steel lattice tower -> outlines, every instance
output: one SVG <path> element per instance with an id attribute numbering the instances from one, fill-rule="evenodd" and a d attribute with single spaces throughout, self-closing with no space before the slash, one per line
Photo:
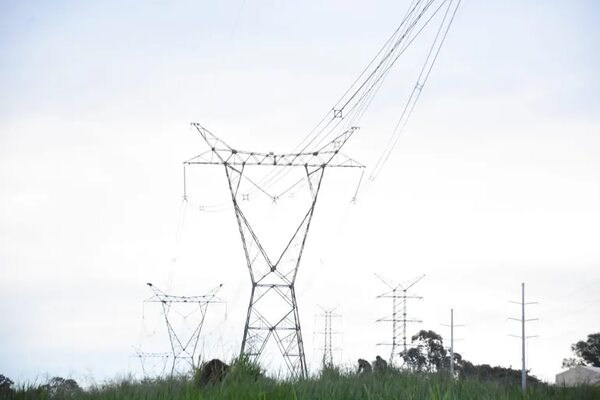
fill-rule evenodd
<path id="1" fill-rule="evenodd" d="M 170 342 L 172 356 L 171 377 L 176 371 L 183 372 L 183 370 L 176 369 L 182 362 L 186 368 L 194 369 L 198 366 L 195 361 L 195 356 L 200 335 L 206 315 L 208 306 L 213 303 L 225 303 L 219 298 L 215 296 L 222 286 L 222 284 L 205 295 L 197 296 L 177 296 L 166 294 L 151 283 L 147 283 L 155 295 L 143 302 L 152 303 L 160 303 L 162 307 L 163 315 L 166 325 Z M 200 312 L 200 318 L 191 334 L 186 336 L 177 332 L 175 327 L 169 318 L 169 314 L 174 304 L 184 304 L 190 306 L 195 306 Z"/>
<path id="2" fill-rule="evenodd" d="M 147 364 L 148 360 L 160 360 L 161 369 L 158 375 L 161 376 L 163 375 L 166 369 L 169 359 L 173 355 L 170 353 L 143 352 L 137 349 L 132 356 L 138 358 L 141 364 L 142 374 L 144 378 L 148 378 L 153 377 L 153 371 L 148 371 Z"/>
<path id="3" fill-rule="evenodd" d="M 285 153 L 239 151 L 231 147 L 197 123 L 191 123 L 208 145 L 208 150 L 184 163 L 184 193 L 185 189 L 185 165 L 223 165 L 240 234 L 252 285 L 241 349 L 241 353 L 256 362 L 271 339 L 275 341 L 290 372 L 296 377 L 305 377 L 307 373 L 295 288 L 295 282 L 325 170 L 331 167 L 353 167 L 364 168 L 364 166 L 343 155 L 340 150 L 357 129 L 361 119 L 369 107 L 392 67 L 437 14 L 438 28 L 416 78 L 416 83 L 407 100 L 386 147 L 374 168 L 370 180 L 374 179 L 388 159 L 422 92 L 460 4 L 460 0 L 415 0 L 396 29 L 350 87 L 297 147 L 297 152 Z M 249 222 L 248 210 L 241 203 L 250 199 L 250 194 L 240 187 L 242 182 L 251 184 L 252 188 L 269 197 L 276 204 L 281 195 L 302 184 L 298 181 L 279 194 L 271 194 L 268 189 L 287 172 L 299 169 L 306 175 L 302 178 L 310 191 L 309 204 L 282 252 L 278 254 L 269 254 L 264 247 L 265 236 L 258 237 L 255 222 Z M 275 169 L 273 174 L 266 173 L 260 181 L 254 181 L 246 175 L 256 167 Z"/>
<path id="4" fill-rule="evenodd" d="M 334 312 L 337 307 L 331 309 L 327 309 L 320 307 L 323 313 L 318 315 L 318 317 L 323 318 L 323 330 L 317 333 L 323 335 L 323 346 L 321 350 L 323 351 L 322 360 L 322 364 L 323 368 L 330 368 L 334 366 L 333 357 L 333 350 L 340 350 L 333 347 L 333 334 L 340 334 L 341 332 L 333 330 L 333 324 L 332 322 L 334 318 L 340 318 L 341 320 L 341 315 Z"/>
<path id="5" fill-rule="evenodd" d="M 208 145 L 209 150 L 185 162 L 184 165 L 222 165 L 224 169 L 239 230 L 252 286 L 240 353 L 247 356 L 252 361 L 257 361 L 270 341 L 274 340 L 292 377 L 307 377 L 307 369 L 295 288 L 296 279 L 311 222 L 326 168 L 353 167 L 364 168 L 364 166 L 343 155 L 339 150 L 358 128 L 351 127 L 317 150 L 308 152 L 278 154 L 272 153 L 241 151 L 231 147 L 197 123 L 192 123 Z M 303 180 L 310 192 L 310 199 L 308 207 L 282 252 L 278 254 L 268 254 L 247 216 L 241 202 L 247 200 L 249 195 L 240 190 L 242 180 L 260 190 L 262 194 L 267 194 L 266 190 L 247 176 L 248 170 L 269 166 L 273 169 L 302 169 L 304 176 Z M 280 195 L 269 195 L 273 203 L 277 203 Z"/>
<path id="6" fill-rule="evenodd" d="M 422 299 L 422 297 L 408 294 L 408 290 L 418 283 L 425 275 L 421 276 L 410 283 L 405 287 L 400 284 L 394 286 L 390 284 L 378 275 L 375 274 L 390 290 L 376 297 L 379 298 L 392 298 L 393 310 L 391 316 L 385 317 L 377 320 L 377 322 L 392 322 L 392 339 L 391 343 L 377 343 L 380 345 L 391 346 L 390 359 L 389 358 L 390 365 L 394 365 L 395 357 L 405 355 L 407 351 L 407 327 L 408 323 L 420 323 L 423 321 L 416 319 L 407 318 L 407 299 Z M 402 329 L 402 351 L 398 352 L 397 348 L 399 347 L 398 339 L 400 334 L 399 329 L 399 324 Z"/>

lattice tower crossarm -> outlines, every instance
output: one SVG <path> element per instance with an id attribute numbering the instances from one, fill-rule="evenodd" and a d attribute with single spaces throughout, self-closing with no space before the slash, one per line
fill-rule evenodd
<path id="1" fill-rule="evenodd" d="M 163 317 L 166 325 L 169 339 L 172 357 L 171 372 L 171 377 L 176 371 L 176 367 L 181 363 L 193 370 L 198 366 L 195 357 L 200 336 L 207 312 L 208 306 L 213 303 L 224 303 L 224 301 L 216 296 L 223 285 L 222 283 L 205 295 L 193 296 L 187 296 L 171 295 L 164 292 L 151 283 L 146 284 L 153 291 L 153 296 L 143 301 L 146 303 L 157 303 L 161 304 Z M 193 330 L 190 335 L 184 336 L 182 332 L 178 332 L 169 317 L 170 310 L 173 304 L 184 304 L 197 306 L 200 313 L 200 317 Z"/>
<path id="2" fill-rule="evenodd" d="M 184 165 L 223 165 L 226 176 L 252 286 L 241 347 L 241 354 L 248 356 L 251 361 L 258 361 L 269 341 L 274 340 L 290 373 L 295 377 L 307 377 L 307 369 L 295 288 L 295 283 L 310 226 L 326 168 L 364 168 L 363 165 L 342 154 L 341 149 L 358 128 L 352 127 L 339 134 L 331 141 L 313 150 L 294 153 L 254 152 L 234 149 L 197 123 L 191 123 L 208 145 L 209 150 L 185 162 Z M 240 192 L 240 184 L 245 180 L 266 195 L 268 191 L 246 176 L 248 167 L 303 168 L 306 182 L 310 190 L 310 199 L 309 206 L 281 254 L 274 256 L 268 254 L 248 219 L 239 199 L 245 195 Z M 275 304 L 283 310 L 275 317 L 266 315 L 264 311 Z M 275 204 L 278 195 L 269 195 Z M 267 299 L 274 297 L 270 304 Z"/>

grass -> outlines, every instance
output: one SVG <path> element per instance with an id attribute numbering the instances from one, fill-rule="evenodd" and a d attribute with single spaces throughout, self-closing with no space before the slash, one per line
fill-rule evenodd
<path id="1" fill-rule="evenodd" d="M 518 385 L 507 385 L 470 379 L 454 381 L 445 376 L 433 374 L 413 374 L 397 371 L 387 373 L 358 376 L 354 373 L 342 372 L 336 369 L 326 371 L 318 376 L 296 382 L 266 378 L 240 368 L 231 372 L 223 382 L 201 387 L 191 379 L 184 378 L 137 381 L 126 379 L 116 382 L 108 383 L 75 393 L 59 393 L 52 396 L 36 387 L 23 387 L 10 394 L 4 395 L 0 394 L 0 398 L 14 400 L 72 399 L 91 400 L 158 400 L 253 399 L 259 400 L 298 399 L 322 400 L 349 399 L 382 400 L 395 399 L 461 400 L 512 399 L 549 400 L 553 399 L 594 400 L 600 399 L 600 387 L 561 388 L 547 385 L 538 385 L 530 387 L 524 397 Z"/>

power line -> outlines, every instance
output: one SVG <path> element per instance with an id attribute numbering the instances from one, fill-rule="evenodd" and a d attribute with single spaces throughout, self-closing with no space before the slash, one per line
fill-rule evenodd
<path id="1" fill-rule="evenodd" d="M 449 2 L 433 42 L 410 95 L 404 106 L 402 113 L 395 126 L 387 146 L 379 158 L 369 178 L 371 182 L 377 177 L 387 162 L 401 135 L 422 93 L 422 90 L 426 84 L 444 43 L 447 35 L 457 13 L 461 1 L 459 0 L 453 5 L 454 0 Z M 454 5 L 450 20 L 447 20 L 449 13 Z"/>

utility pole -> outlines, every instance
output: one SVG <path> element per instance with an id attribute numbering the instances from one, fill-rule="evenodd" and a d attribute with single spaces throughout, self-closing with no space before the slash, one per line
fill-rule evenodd
<path id="1" fill-rule="evenodd" d="M 454 350 L 453 352 L 454 346 L 453 347 L 454 339 L 454 326 L 453 313 L 453 309 L 451 309 L 451 344 L 450 351 L 451 355 L 450 362 L 450 366 L 451 376 L 454 377 Z"/>
<path id="2" fill-rule="evenodd" d="M 527 380 L 526 357 L 526 340 L 530 338 L 536 337 L 537 335 L 530 336 L 526 336 L 526 323 L 532 321 L 539 320 L 536 318 L 530 319 L 526 319 L 525 314 L 525 307 L 528 305 L 537 304 L 537 302 L 525 302 L 525 285 L 523 282 L 521 285 L 521 294 L 522 294 L 520 302 L 511 301 L 511 303 L 518 304 L 521 306 L 521 318 L 510 318 L 508 319 L 519 321 L 521 322 L 521 336 L 513 335 L 509 336 L 517 337 L 521 339 L 522 364 L 521 377 L 521 383 L 522 391 L 525 392 L 527 387 Z"/>
<path id="3" fill-rule="evenodd" d="M 450 311 L 450 325 L 441 324 L 444 326 L 446 326 L 450 327 L 450 333 L 451 337 L 450 344 L 450 374 L 453 379 L 454 377 L 454 328 L 457 327 L 463 327 L 466 325 L 455 325 L 454 322 L 454 311 L 452 308 Z"/>
<path id="4" fill-rule="evenodd" d="M 341 331 L 334 331 L 332 322 L 334 318 L 339 318 L 341 321 L 341 315 L 333 312 L 338 308 L 326 309 L 320 306 L 323 313 L 316 316 L 323 318 L 323 330 L 316 333 L 323 334 L 323 343 L 322 368 L 329 368 L 333 367 L 333 350 L 339 350 L 339 348 L 333 348 L 333 335 L 341 334 Z"/>
<path id="5" fill-rule="evenodd" d="M 392 315 L 377 320 L 377 322 L 392 322 L 392 339 L 391 343 L 378 343 L 378 345 L 387 345 L 391 346 L 390 361 L 390 365 L 394 365 L 394 360 L 398 353 L 397 349 L 398 345 L 398 324 L 401 323 L 402 329 L 402 343 L 403 349 L 401 354 L 406 354 L 407 350 L 407 327 L 408 323 L 422 323 L 422 321 L 417 319 L 411 319 L 407 317 L 407 299 L 424 299 L 420 296 L 408 295 L 408 291 L 421 280 L 426 276 L 423 275 L 411 282 L 406 287 L 400 284 L 392 285 L 375 273 L 376 277 L 392 290 L 379 295 L 377 298 L 392 298 Z M 398 314 L 399 302 L 401 302 L 401 318 Z"/>

